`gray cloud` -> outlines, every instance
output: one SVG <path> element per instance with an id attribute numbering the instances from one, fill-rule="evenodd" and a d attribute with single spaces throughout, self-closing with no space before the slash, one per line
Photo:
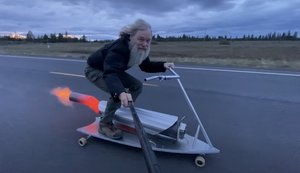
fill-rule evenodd
<path id="1" fill-rule="evenodd" d="M 92 38 L 116 38 L 121 27 L 137 18 L 143 18 L 152 24 L 154 32 L 165 35 L 187 34 L 202 35 L 206 34 L 217 35 L 240 35 L 250 33 L 264 34 L 270 32 L 278 32 L 290 30 L 295 31 L 300 31 L 298 19 L 300 18 L 300 12 L 299 8 L 300 4 L 299 0 L 288 0 L 284 1 L 276 0 L 176 0 L 154 0 L 150 1 L 142 0 L 133 0 L 129 1 L 119 0 L 48 0 L 41 1 L 35 0 L 28 1 L 18 0 L 0 0 L 0 33 L 19 32 L 26 32 L 30 30 L 37 34 L 68 32 L 72 34 L 85 34 Z"/>
<path id="2" fill-rule="evenodd" d="M 132 0 L 128 1 L 120 0 L 99 0 L 101 1 L 95 0 L 50 0 L 53 1 L 60 2 L 64 4 L 70 5 L 87 4 L 93 4 L 93 6 L 99 10 L 103 10 L 103 4 L 105 8 L 106 7 L 108 6 L 116 10 L 116 13 L 120 12 L 124 13 L 125 12 L 132 13 L 133 11 L 136 12 L 140 12 L 152 14 L 157 12 L 164 13 L 181 9 L 186 7 L 190 5 L 196 5 L 203 8 L 204 9 L 220 9 L 226 7 L 230 4 L 231 5 L 233 5 L 232 0 L 200 0 L 202 1 L 196 0 L 162 0 L 164 1 L 158 0 Z"/>

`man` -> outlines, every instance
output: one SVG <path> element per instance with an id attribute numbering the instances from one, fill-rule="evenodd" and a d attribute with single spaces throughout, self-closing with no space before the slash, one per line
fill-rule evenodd
<path id="1" fill-rule="evenodd" d="M 174 68 L 174 63 L 164 62 L 151 62 L 149 58 L 149 54 L 152 37 L 152 32 L 151 27 L 148 23 L 141 19 L 139 19 L 132 23 L 122 28 L 118 39 L 113 42 L 106 45 L 88 57 L 87 66 L 85 69 L 85 74 L 86 78 L 102 90 L 111 94 L 111 95 L 99 125 L 99 133 L 113 139 L 118 139 L 122 138 L 122 131 L 116 128 L 112 122 L 116 111 L 122 105 L 126 107 L 129 105 L 129 102 L 135 101 L 138 96 L 141 92 L 143 86 L 141 82 L 125 71 L 135 65 L 139 65 L 141 70 L 149 73 L 160 72 L 165 72 L 167 68 Z"/>

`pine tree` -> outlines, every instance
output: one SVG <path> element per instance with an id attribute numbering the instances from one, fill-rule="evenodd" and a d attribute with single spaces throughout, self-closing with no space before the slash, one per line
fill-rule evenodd
<path id="1" fill-rule="evenodd" d="M 87 39 L 85 35 L 83 35 L 80 39 L 81 42 L 87 42 Z"/>
<path id="2" fill-rule="evenodd" d="M 58 42 L 64 42 L 64 37 L 62 33 L 59 33 L 58 36 L 57 40 L 58 38 Z"/>
<path id="3" fill-rule="evenodd" d="M 48 43 L 49 42 L 49 38 L 47 34 L 44 34 L 43 38 L 42 39 L 44 43 Z"/>
<path id="4" fill-rule="evenodd" d="M 296 31 L 293 35 L 293 37 L 296 41 L 298 38 L 298 33 Z"/>
<path id="5" fill-rule="evenodd" d="M 33 35 L 32 31 L 29 30 L 26 36 L 26 39 L 29 41 L 33 41 L 35 38 L 34 33 Z"/>
<path id="6" fill-rule="evenodd" d="M 56 42 L 57 40 L 56 34 L 50 34 L 50 42 Z"/>

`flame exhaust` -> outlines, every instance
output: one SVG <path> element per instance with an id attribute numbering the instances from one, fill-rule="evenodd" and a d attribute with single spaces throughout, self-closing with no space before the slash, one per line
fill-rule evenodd
<path id="1" fill-rule="evenodd" d="M 65 87 L 65 88 L 64 88 L 59 87 L 55 88 L 51 90 L 51 94 L 55 95 L 61 103 L 67 106 L 72 106 L 72 102 L 69 99 L 70 93 L 71 95 L 71 90 L 69 88 Z"/>
<path id="2" fill-rule="evenodd" d="M 65 87 L 66 88 L 56 87 L 58 88 L 54 88 L 51 92 L 51 94 L 55 95 L 61 103 L 67 106 L 72 106 L 72 102 L 77 102 L 87 106 L 96 113 L 99 114 L 101 114 L 101 112 L 98 107 L 100 101 L 96 98 L 92 96 L 79 93 L 71 91 L 69 88 Z"/>

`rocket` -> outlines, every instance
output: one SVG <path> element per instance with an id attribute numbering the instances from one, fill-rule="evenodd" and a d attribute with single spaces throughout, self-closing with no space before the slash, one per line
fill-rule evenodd
<path id="1" fill-rule="evenodd" d="M 96 98 L 93 96 L 88 95 L 75 92 L 71 91 L 68 87 L 58 87 L 51 90 L 51 94 L 55 95 L 61 103 L 67 106 L 72 106 L 72 102 L 75 102 L 80 103 L 88 107 L 96 113 L 99 114 L 103 113 L 100 111 L 99 106 L 100 101 Z"/>

